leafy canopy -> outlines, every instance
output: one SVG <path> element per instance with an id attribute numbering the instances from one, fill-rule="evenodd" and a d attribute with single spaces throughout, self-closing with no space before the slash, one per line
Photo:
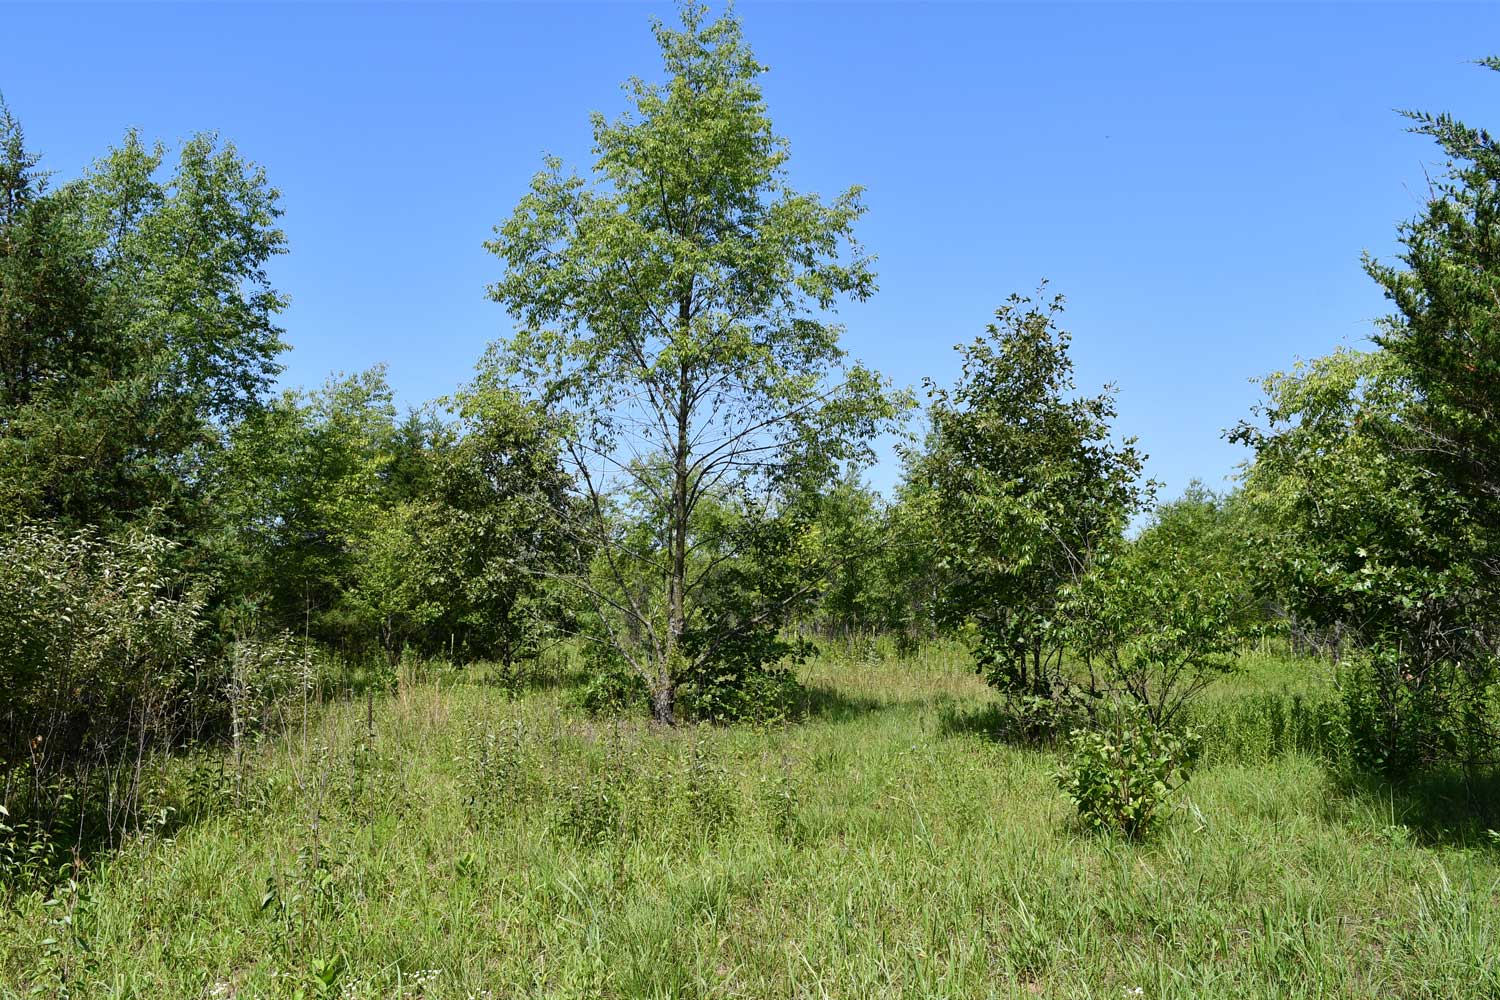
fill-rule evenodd
<path id="1" fill-rule="evenodd" d="M 691 571 L 697 509 L 708 498 L 737 505 L 748 518 L 774 518 L 788 482 L 830 477 L 839 463 L 867 458 L 867 440 L 897 409 L 881 378 L 847 362 L 829 313 L 841 298 L 864 300 L 876 290 L 871 261 L 854 238 L 853 226 L 864 210 L 856 187 L 828 201 L 795 191 L 786 180 L 787 144 L 772 128 L 758 80 L 763 73 L 732 15 L 709 21 L 704 7 L 690 2 L 681 7 L 681 29 L 655 24 L 665 80 L 632 79 L 625 87 L 634 111 L 615 119 L 593 115 L 594 161 L 585 179 L 552 158 L 487 246 L 506 267 L 490 294 L 514 315 L 519 329 L 492 352 L 491 363 L 563 420 L 565 447 L 592 520 L 575 526 L 581 540 L 605 552 L 598 565 L 609 581 L 583 579 L 610 640 L 652 683 L 657 718 L 671 720 L 675 680 L 693 670 L 681 641 L 688 631 L 772 627 L 777 608 L 728 624 L 708 615 L 701 597 L 713 574 Z M 612 497 L 625 497 L 660 520 L 644 535 L 616 530 Z M 642 594 L 641 579 L 659 581 L 658 592 Z M 721 648 L 722 642 L 694 642 L 700 651 Z"/>
<path id="2" fill-rule="evenodd" d="M 952 623 L 969 622 L 976 628 L 981 667 L 1000 688 L 1048 697 L 1065 684 L 1059 612 L 1068 586 L 1083 579 L 1101 548 L 1118 541 L 1131 516 L 1142 508 L 1151 488 L 1139 483 L 1144 459 L 1131 438 L 1117 443 L 1111 435 L 1115 409 L 1111 388 L 1093 397 L 1076 396 L 1068 333 L 1057 326 L 1064 300 L 1010 296 L 984 337 L 960 346 L 962 373 L 952 389 L 930 386 L 932 430 L 928 454 L 912 467 L 931 489 L 942 564 L 949 570 L 944 613 Z"/>

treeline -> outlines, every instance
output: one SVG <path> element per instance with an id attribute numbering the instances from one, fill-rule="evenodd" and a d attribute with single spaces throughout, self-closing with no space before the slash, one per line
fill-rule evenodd
<path id="1" fill-rule="evenodd" d="M 142 755 L 270 726 L 285 700 L 381 680 L 401 657 L 494 662 L 513 675 L 562 642 L 588 667 L 585 708 L 648 707 L 657 721 L 771 719 L 796 710 L 795 663 L 827 637 L 885 634 L 907 648 L 943 636 L 967 640 L 979 668 L 1025 724 L 1047 730 L 1128 718 L 1143 751 L 1165 747 L 1186 706 L 1250 638 L 1280 630 L 1339 657 L 1344 743 L 1359 761 L 1395 774 L 1426 766 L 1495 764 L 1500 569 L 1500 155 L 1488 134 L 1443 117 L 1413 116 L 1452 161 L 1420 216 L 1403 227 L 1400 265 L 1366 264 L 1395 307 L 1368 352 L 1342 352 L 1266 379 L 1266 403 L 1233 433 L 1254 455 L 1237 489 L 1159 501 L 1136 442 L 1118 434 L 1112 389 L 1090 396 L 1076 387 L 1060 296 L 1010 297 L 981 337 L 959 346 L 963 372 L 952 386 L 926 385 L 925 435 L 905 438 L 903 479 L 889 499 L 862 484 L 878 436 L 911 427 L 917 396 L 846 358 L 835 306 L 875 293 L 873 263 L 855 237 L 860 189 L 826 200 L 794 190 L 738 22 L 686 5 L 680 28 L 657 24 L 664 79 L 630 84 L 631 116 L 593 121 L 596 160 L 582 175 L 550 160 L 489 243 L 499 274 L 488 292 L 515 320 L 451 397 L 399 414 L 382 370 L 333 377 L 317 391 L 276 393 L 285 296 L 268 282 L 266 265 L 286 249 L 277 194 L 262 170 L 210 133 L 169 152 L 131 132 L 78 180 L 54 184 L 8 111 L 0 112 L 0 676 L 6 698 L 0 747 L 5 809 L 43 827 L 127 824 L 138 803 Z"/>
<path id="2" fill-rule="evenodd" d="M 545 627 L 568 621 L 568 608 L 534 568 L 568 560 L 557 511 L 568 502 L 552 425 L 510 391 L 480 376 L 438 404 L 400 416 L 381 370 L 332 378 L 316 392 L 271 392 L 285 345 L 277 319 L 287 299 L 267 281 L 266 266 L 285 247 L 276 192 L 261 169 L 211 134 L 195 136 L 173 154 L 130 133 L 77 180 L 58 185 L 42 171 L 11 111 L 0 106 L 0 690 L 0 776 L 11 825 L 112 832 L 135 817 L 145 762 L 164 750 L 271 726 L 278 703 L 369 680 L 368 663 L 387 664 L 403 653 L 514 663 L 536 651 Z"/>

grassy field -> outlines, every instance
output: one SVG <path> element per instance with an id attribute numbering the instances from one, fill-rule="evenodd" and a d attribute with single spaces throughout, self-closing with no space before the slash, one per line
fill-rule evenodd
<path id="1" fill-rule="evenodd" d="M 1442 789 L 1407 798 L 1332 781 L 1316 758 L 1316 707 L 1328 684 L 1326 668 L 1257 656 L 1202 704 L 1208 752 L 1165 832 L 1141 846 L 1080 833 L 1052 779 L 1055 755 L 1001 744 L 986 732 L 988 693 L 957 656 L 933 652 L 911 662 L 824 659 L 807 668 L 810 718 L 785 728 L 651 730 L 643 722 L 597 723 L 570 713 L 556 684 L 513 697 L 472 673 L 452 672 L 403 686 L 374 705 L 372 730 L 364 703 L 336 703 L 252 754 L 241 773 L 217 756 L 176 764 L 160 797 L 179 804 L 157 831 L 89 864 L 74 890 L 18 898 L 0 919 L 0 996 L 183 998 L 780 997 L 1500 997 L 1500 850 L 1480 825 L 1442 822 Z"/>

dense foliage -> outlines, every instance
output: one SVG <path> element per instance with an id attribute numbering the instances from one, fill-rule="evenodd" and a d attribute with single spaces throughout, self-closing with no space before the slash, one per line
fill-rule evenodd
<path id="1" fill-rule="evenodd" d="M 1373 352 L 1343 351 L 1267 378 L 1259 423 L 1248 422 L 1235 433 L 1256 449 L 1244 494 L 1263 593 L 1300 628 L 1312 630 L 1345 661 L 1345 735 L 1356 759 L 1393 775 L 1456 762 L 1472 780 L 1479 768 L 1494 767 L 1500 724 L 1500 567 L 1496 546 L 1500 520 L 1497 419 L 1500 409 L 1499 327 L 1500 158 L 1489 135 L 1442 115 L 1410 113 L 1419 133 L 1433 136 L 1449 159 L 1447 173 L 1433 184 L 1423 213 L 1399 229 L 1403 268 L 1367 259 L 1366 267 L 1398 309 L 1378 330 Z"/>
<path id="2" fill-rule="evenodd" d="M 1081 822 L 1087 829 L 1139 840 L 1160 827 L 1173 796 L 1186 782 L 1200 737 L 1191 730 L 1176 732 L 1159 726 L 1132 704 L 1124 703 L 1115 707 L 1098 728 L 1073 730 L 1065 759 L 1055 776 L 1060 787 L 1077 808 Z"/>
<path id="3" fill-rule="evenodd" d="M 1144 457 L 1130 440 L 1117 444 L 1110 439 L 1114 405 L 1109 391 L 1095 397 L 1075 397 L 1068 334 L 1056 325 L 1063 306 L 1060 296 L 1040 302 L 1014 295 L 998 312 L 987 336 L 962 347 L 963 372 L 953 389 L 933 387 L 929 452 L 916 467 L 935 496 L 933 528 L 940 541 L 940 559 L 949 572 L 941 613 L 951 624 L 970 623 L 976 631 L 976 657 L 992 684 L 1003 690 L 1052 698 L 1070 686 L 1060 612 L 1069 586 L 1081 582 L 1103 549 L 1118 539 L 1147 496 L 1139 482 Z"/>
<path id="4" fill-rule="evenodd" d="M 165 177 L 166 152 L 132 133 L 79 180 L 51 190 L 10 111 L 0 107 L 0 415 L 0 511 L 7 515 L 55 518 L 74 524 L 146 523 L 179 540 L 212 527 L 214 505 L 206 472 L 223 448 L 226 427 L 254 410 L 280 367 L 275 358 L 285 348 L 274 319 L 285 303 L 266 278 L 266 263 L 285 249 L 277 194 L 258 167 L 210 134 L 195 136 L 182 145 L 175 168 Z"/>
<path id="5" fill-rule="evenodd" d="M 25 522 L 0 536 L 0 685 L 5 694 L 0 741 L 0 773 L 4 777 L 5 809 L 21 828 L 25 845 L 50 845 L 54 831 L 64 844 L 68 833 L 114 841 L 139 818 L 141 765 L 157 746 L 194 736 L 216 722 L 222 678 L 202 654 L 204 590 L 186 583 L 169 567 L 170 544 L 135 531 L 118 540 L 103 539 L 93 530 L 74 531 Z M 0 843 L 0 853 L 15 853 L 15 844 Z"/>

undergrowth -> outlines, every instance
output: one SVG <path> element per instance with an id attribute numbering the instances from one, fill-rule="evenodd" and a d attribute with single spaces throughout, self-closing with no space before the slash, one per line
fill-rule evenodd
<path id="1" fill-rule="evenodd" d="M 1204 734 L 1198 766 L 1152 837 L 1140 843 L 1080 831 L 1071 804 L 1052 781 L 1059 749 L 1006 742 L 981 723 L 992 697 L 956 654 L 927 651 L 911 660 L 825 656 L 806 665 L 797 724 L 657 730 L 640 717 L 592 718 L 555 686 L 500 692 L 479 671 L 435 671 L 374 700 L 328 703 L 279 739 L 247 746 L 239 765 L 203 753 L 177 762 L 151 783 L 168 807 L 166 822 L 91 860 L 54 859 L 62 876 L 13 888 L 0 916 L 0 997 L 368 998 L 593 997 L 1483 997 L 1500 995 L 1500 843 L 1441 810 L 1449 785 L 1421 794 L 1346 780 L 1323 762 L 1325 687 L 1306 678 L 1302 662 L 1258 663 L 1202 700 L 1191 723 Z"/>

